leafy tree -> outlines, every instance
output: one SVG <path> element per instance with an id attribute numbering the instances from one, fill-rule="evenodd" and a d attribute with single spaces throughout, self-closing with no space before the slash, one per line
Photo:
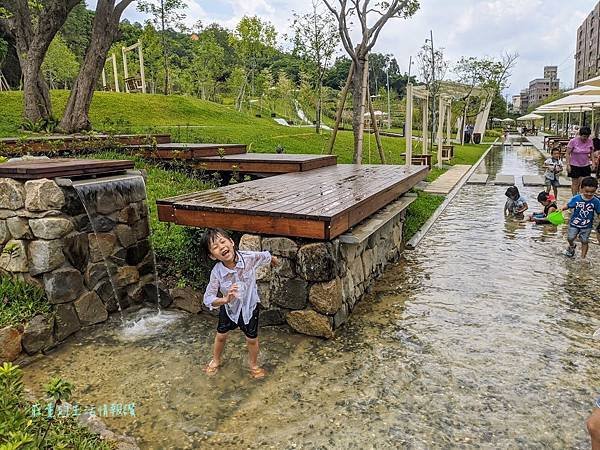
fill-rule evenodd
<path id="1" fill-rule="evenodd" d="M 161 42 L 163 53 L 164 75 L 164 93 L 166 96 L 169 92 L 169 42 L 167 30 L 182 27 L 181 22 L 186 15 L 179 11 L 185 7 L 187 3 L 183 0 L 148 0 L 148 1 L 138 1 L 138 10 L 151 15 L 155 27 L 161 31 Z"/>
<path id="2" fill-rule="evenodd" d="M 0 16 L 0 33 L 6 33 L 14 37 L 23 79 L 23 90 L 24 114 L 25 118 L 33 122 L 37 122 L 42 119 L 52 119 L 52 107 L 47 84 L 43 77 L 41 68 L 47 49 L 59 30 L 65 22 L 71 10 L 78 4 L 81 0 L 48 0 L 43 2 L 39 1 L 17 0 L 5 0 L 2 7 L 4 11 Z"/>
<path id="3" fill-rule="evenodd" d="M 246 84 L 250 83 L 252 93 L 255 90 L 254 79 L 257 73 L 265 63 L 268 57 L 274 53 L 274 49 L 276 42 L 276 32 L 274 26 L 268 22 L 264 22 L 257 16 L 250 17 L 244 16 L 239 22 L 231 39 L 231 44 L 236 51 L 239 62 L 244 69 L 246 77 L 240 88 L 236 101 L 236 106 L 240 111 L 246 90 Z"/>
<path id="4" fill-rule="evenodd" d="M 259 100 L 259 107 L 262 111 L 263 105 L 263 101 L 269 102 L 273 97 L 272 93 L 273 91 L 273 77 L 271 72 L 268 68 L 264 68 L 257 76 L 255 82 L 256 94 Z M 272 104 L 270 104 L 272 110 L 274 109 Z"/>
<path id="5" fill-rule="evenodd" d="M 313 0 L 311 12 L 301 15 L 294 13 L 293 30 L 294 53 L 298 54 L 304 63 L 304 69 L 309 81 L 315 92 L 315 129 L 316 133 L 320 133 L 321 120 L 323 79 L 333 57 L 335 51 L 338 46 L 336 24 L 331 15 L 320 9 L 317 2 Z"/>
<path id="6" fill-rule="evenodd" d="M 445 78 L 449 64 L 444 57 L 444 48 L 432 49 L 433 44 L 429 39 L 418 52 L 417 57 L 421 78 L 425 84 L 429 92 L 430 106 L 429 110 L 431 115 L 431 133 L 432 131 L 431 141 L 433 141 L 436 131 L 436 104 L 440 91 L 441 83 Z"/>
<path id="7" fill-rule="evenodd" d="M 59 126 L 63 131 L 71 133 L 91 128 L 88 115 L 95 87 L 105 63 L 107 53 L 116 35 L 122 13 L 133 0 L 121 0 L 116 5 L 114 0 L 98 0 L 95 13 L 90 44 L 86 51 L 85 58 L 70 94 L 64 114 Z"/>
<path id="8" fill-rule="evenodd" d="M 74 80 L 78 73 L 79 69 L 79 64 L 75 55 L 66 44 L 59 34 L 57 35 L 50 45 L 45 57 L 42 67 L 45 76 L 48 80 L 51 88 L 56 88 L 57 84 L 61 83 L 66 90 L 68 88 L 68 84 Z"/>
<path id="9" fill-rule="evenodd" d="M 280 73 L 278 79 L 276 87 L 276 92 L 279 99 L 283 101 L 284 110 L 284 114 L 287 118 L 291 117 L 290 111 L 290 107 L 293 96 L 293 93 L 295 89 L 295 86 L 292 80 L 284 73 Z"/>
<path id="10" fill-rule="evenodd" d="M 211 35 L 204 35 L 192 44 L 193 52 L 193 56 L 189 70 L 196 84 L 199 88 L 199 92 L 194 92 L 203 99 L 207 99 L 207 92 L 210 91 L 213 98 L 214 96 L 216 83 L 224 68 L 224 49 L 220 47 Z"/>
<path id="11" fill-rule="evenodd" d="M 79 63 L 82 63 L 86 50 L 90 43 L 90 38 L 92 30 L 92 25 L 94 16 L 94 12 L 87 9 L 85 2 L 80 0 L 70 13 L 66 21 L 62 27 L 59 33 L 68 47 L 75 55 Z"/>
<path id="12" fill-rule="evenodd" d="M 338 90 L 342 89 L 343 87 L 350 69 L 352 61 L 350 58 L 343 56 L 337 58 L 331 67 L 327 71 L 324 77 L 323 81 L 323 85 Z"/>
<path id="13" fill-rule="evenodd" d="M 346 0 L 323 0 L 326 5 L 337 20 L 340 38 L 345 49 L 352 60 L 352 84 L 354 148 L 353 162 L 359 165 L 362 161 L 363 139 L 363 120 L 365 109 L 367 86 L 367 71 L 366 73 L 368 55 L 376 43 L 382 29 L 391 18 L 406 18 L 412 16 L 417 10 L 420 3 L 416 0 L 397 0 L 383 1 L 370 4 L 370 0 L 354 0 L 350 2 Z M 360 37 L 356 46 L 352 40 L 350 26 L 357 22 L 360 26 Z M 329 148 L 333 149 L 334 132 Z M 371 20 L 373 25 L 368 25 Z"/>

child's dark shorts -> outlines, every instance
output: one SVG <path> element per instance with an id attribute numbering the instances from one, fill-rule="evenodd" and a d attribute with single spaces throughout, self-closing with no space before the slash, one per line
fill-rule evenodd
<path id="1" fill-rule="evenodd" d="M 239 327 L 248 339 L 253 339 L 257 338 L 258 332 L 259 307 L 257 304 L 253 312 L 250 320 L 248 324 L 245 324 L 241 312 L 237 324 L 228 316 L 224 305 L 221 305 L 219 309 L 219 320 L 217 328 L 217 333 L 226 333 Z"/>

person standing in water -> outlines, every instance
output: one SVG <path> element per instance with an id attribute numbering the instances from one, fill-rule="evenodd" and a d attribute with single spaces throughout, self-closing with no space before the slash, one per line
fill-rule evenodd
<path id="1" fill-rule="evenodd" d="M 572 181 L 571 187 L 573 196 L 577 195 L 580 190 L 582 179 L 591 175 L 593 168 L 593 141 L 590 139 L 591 131 L 590 127 L 581 127 L 579 131 L 579 136 L 570 140 L 567 147 L 566 156 L 566 167 L 568 175 Z"/>

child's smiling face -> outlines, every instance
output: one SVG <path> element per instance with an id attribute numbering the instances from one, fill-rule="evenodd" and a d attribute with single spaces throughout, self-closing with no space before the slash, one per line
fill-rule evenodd
<path id="1" fill-rule="evenodd" d="M 235 261 L 235 253 L 234 244 L 233 240 L 224 236 L 218 233 L 214 240 L 211 241 L 209 247 L 210 253 L 210 257 L 213 259 L 218 260 L 224 263 L 231 263 Z"/>
<path id="2" fill-rule="evenodd" d="M 590 186 L 586 186 L 581 189 L 581 193 L 582 197 L 586 200 L 590 200 L 593 198 L 596 191 L 596 189 L 594 187 Z"/>

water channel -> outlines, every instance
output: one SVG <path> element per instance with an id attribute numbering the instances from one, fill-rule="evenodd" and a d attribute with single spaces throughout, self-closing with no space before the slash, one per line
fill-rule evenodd
<path id="1" fill-rule="evenodd" d="M 270 375 L 264 380 L 252 381 L 245 370 L 246 353 L 242 336 L 236 332 L 227 344 L 225 365 L 215 377 L 207 378 L 200 369 L 208 361 L 215 327 L 214 319 L 165 311 L 160 316 L 124 333 L 118 316 L 84 336 L 77 337 L 44 358 L 25 368 L 26 386 L 35 387 L 57 373 L 76 384 L 74 400 L 82 404 L 136 403 L 136 417 L 106 418 L 108 426 L 135 436 L 142 448 L 506 448 L 590 448 L 584 422 L 600 389 L 600 342 L 591 336 L 600 325 L 600 250 L 594 234 L 587 263 L 563 257 L 566 228 L 545 227 L 503 219 L 504 186 L 465 185 L 415 251 L 387 270 L 334 341 L 321 341 L 270 328 L 261 331 L 262 359 Z M 531 148 L 516 147 L 492 150 L 478 171 L 515 175 L 521 192 L 529 199 L 530 210 L 540 210 L 535 198 L 540 188 L 522 188 L 521 175 L 541 173 L 539 153 Z M 568 199 L 569 190 L 561 189 L 558 201 Z"/>

